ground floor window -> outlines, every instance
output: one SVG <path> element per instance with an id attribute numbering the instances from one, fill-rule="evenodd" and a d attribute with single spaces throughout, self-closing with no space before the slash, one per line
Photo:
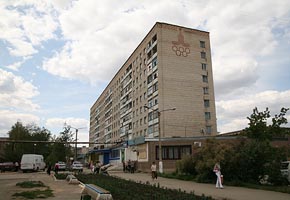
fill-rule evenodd
<path id="1" fill-rule="evenodd" d="M 181 146 L 162 146 L 162 160 L 179 160 L 185 155 L 191 155 L 192 151 L 191 145 L 185 145 Z M 159 160 L 159 146 L 156 146 L 156 160 Z"/>
<path id="2" fill-rule="evenodd" d="M 120 157 L 120 151 L 117 149 L 113 150 L 112 149 L 110 156 L 111 159 L 118 158 Z"/>

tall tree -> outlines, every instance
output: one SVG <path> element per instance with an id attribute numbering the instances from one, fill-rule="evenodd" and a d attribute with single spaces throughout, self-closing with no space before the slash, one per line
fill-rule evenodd
<path id="1" fill-rule="evenodd" d="M 270 125 L 267 124 L 271 116 L 268 108 L 267 107 L 265 111 L 259 112 L 257 107 L 255 107 L 252 114 L 248 117 L 247 118 L 249 121 L 248 125 L 250 126 L 245 129 L 246 135 L 250 138 L 251 138 L 262 141 L 269 140 L 271 140 L 273 136 L 280 136 L 286 133 L 282 127 L 281 129 L 281 126 L 287 124 L 287 120 L 285 117 L 286 114 L 289 109 L 290 108 L 282 108 L 280 112 L 280 114 L 276 114 L 272 119 L 272 124 Z"/>
<path id="2" fill-rule="evenodd" d="M 5 147 L 5 160 L 10 161 L 19 161 L 21 158 L 22 154 L 30 150 L 29 144 L 21 143 L 8 143 Z M 28 129 L 20 122 L 18 122 L 14 124 L 11 129 L 8 133 L 9 137 L 9 140 L 29 140 L 30 136 Z"/>
<path id="3" fill-rule="evenodd" d="M 25 126 L 20 122 L 16 122 L 8 133 L 9 137 L 9 140 L 26 141 L 49 141 L 51 134 L 48 130 L 44 128 L 40 128 L 37 126 L 33 124 Z M 17 143 L 8 143 L 5 147 L 5 160 L 14 161 L 20 161 L 21 158 L 23 154 L 31 153 L 35 153 L 44 155 L 45 156 L 48 154 L 47 149 L 47 145 L 42 143 L 23 143 L 19 142 Z"/>
<path id="4" fill-rule="evenodd" d="M 52 139 L 56 142 L 51 146 L 51 152 L 46 161 L 52 164 L 57 162 L 58 161 L 70 162 L 69 161 L 69 159 L 72 155 L 71 147 L 68 143 L 67 145 L 66 142 L 71 142 L 72 140 L 72 135 L 73 135 L 69 128 L 65 127 L 63 131 L 59 133 L 59 137 Z"/>
<path id="5" fill-rule="evenodd" d="M 29 131 L 30 135 L 30 140 L 37 141 L 49 141 L 51 137 L 51 132 L 45 128 L 43 127 L 41 128 L 37 126 L 34 124 L 30 124 L 26 126 Z M 48 144 L 39 142 L 40 143 L 29 144 L 31 145 L 33 149 L 33 153 L 44 155 L 45 159 L 48 156 L 49 152 L 48 148 Z"/>

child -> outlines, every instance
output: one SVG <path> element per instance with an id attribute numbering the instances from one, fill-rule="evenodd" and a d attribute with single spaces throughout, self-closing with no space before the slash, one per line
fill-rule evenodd
<path id="1" fill-rule="evenodd" d="M 152 180 L 154 180 L 154 178 L 157 179 L 157 174 L 156 167 L 157 169 L 155 162 L 152 162 L 151 169 Z"/>

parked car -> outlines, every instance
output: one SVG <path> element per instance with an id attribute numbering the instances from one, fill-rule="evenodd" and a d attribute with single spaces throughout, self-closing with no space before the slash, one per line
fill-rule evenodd
<path id="1" fill-rule="evenodd" d="M 290 161 L 283 161 L 285 162 L 281 162 L 281 166 L 280 170 L 282 175 L 287 178 L 290 183 Z"/>
<path id="2" fill-rule="evenodd" d="M 55 168 L 58 167 L 58 170 L 61 171 L 65 171 L 67 167 L 66 168 L 66 163 L 61 161 L 57 161 L 59 162 L 55 163 Z"/>
<path id="3" fill-rule="evenodd" d="M 0 168 L 1 172 L 10 171 L 15 171 L 16 169 L 15 164 L 12 162 L 2 162 L 4 163 L 0 163 Z"/>
<path id="4" fill-rule="evenodd" d="M 83 169 L 83 164 L 82 163 L 78 161 L 74 161 L 72 165 L 71 164 L 71 169 L 74 171 L 81 171 L 82 173 Z"/>

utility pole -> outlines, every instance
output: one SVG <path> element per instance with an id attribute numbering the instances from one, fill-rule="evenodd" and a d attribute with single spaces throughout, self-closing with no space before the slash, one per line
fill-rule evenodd
<path id="1" fill-rule="evenodd" d="M 161 112 L 169 111 L 173 111 L 177 109 L 175 108 L 165 109 L 160 111 L 151 109 L 151 108 L 146 105 L 143 107 L 146 108 L 153 111 L 153 112 L 157 112 L 158 116 L 158 142 L 159 158 L 159 172 L 162 173 L 163 173 L 163 168 L 162 153 L 162 149 L 161 136 L 162 138 L 161 133 L 161 121 L 160 123 L 161 116 Z"/>
<path id="2" fill-rule="evenodd" d="M 69 125 L 66 125 L 66 122 L 65 125 L 66 126 L 69 128 L 75 129 L 76 138 L 75 139 L 75 156 L 74 161 L 78 160 L 77 159 L 77 154 L 78 156 L 77 151 L 77 144 L 78 130 L 81 129 L 86 129 L 87 127 L 76 128 Z"/>

